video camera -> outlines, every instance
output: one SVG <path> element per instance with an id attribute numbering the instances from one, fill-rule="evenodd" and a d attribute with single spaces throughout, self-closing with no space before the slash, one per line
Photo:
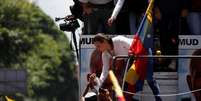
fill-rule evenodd
<path id="1" fill-rule="evenodd" d="M 78 23 L 77 19 L 83 20 L 82 13 L 83 12 L 81 4 L 79 1 L 80 0 L 72 0 L 74 1 L 74 5 L 70 6 L 70 10 L 72 14 L 73 15 L 69 15 L 65 17 L 61 18 L 55 18 L 55 21 L 63 20 L 66 22 L 64 23 L 59 24 L 60 30 L 65 31 L 74 31 L 79 27 L 80 27 L 79 23 Z"/>
<path id="2" fill-rule="evenodd" d="M 78 1 L 80 0 L 72 0 L 74 1 L 74 5 L 70 6 L 70 10 L 72 14 L 73 15 L 67 15 L 66 17 L 60 18 L 55 18 L 55 21 L 63 20 L 66 22 L 64 23 L 59 24 L 60 30 L 64 31 L 68 31 L 72 32 L 74 43 L 75 48 L 78 60 L 79 60 L 79 53 L 78 51 L 76 38 L 75 31 L 79 26 L 80 28 L 80 26 L 77 19 L 79 19 L 83 21 L 83 15 L 82 17 L 83 10 L 80 2 Z"/>
<path id="3" fill-rule="evenodd" d="M 75 31 L 79 26 L 80 28 L 80 26 L 77 20 L 74 16 L 75 15 L 68 15 L 68 16 L 61 18 L 55 18 L 55 22 L 56 21 L 64 20 L 66 22 L 64 23 L 59 24 L 60 30 L 65 31 Z"/>

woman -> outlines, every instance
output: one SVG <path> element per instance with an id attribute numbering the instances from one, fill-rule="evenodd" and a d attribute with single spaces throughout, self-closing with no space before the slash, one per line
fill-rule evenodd
<path id="1" fill-rule="evenodd" d="M 132 39 L 127 38 L 122 36 L 118 36 L 111 38 L 108 37 L 100 33 L 98 34 L 94 37 L 94 44 L 97 49 L 102 52 L 102 61 L 103 63 L 102 72 L 99 79 L 100 85 L 101 86 L 107 77 L 108 75 L 108 71 L 111 67 L 111 62 L 112 56 L 119 55 L 128 55 L 128 51 L 132 42 Z"/>
<path id="2" fill-rule="evenodd" d="M 102 63 L 103 67 L 102 68 L 102 72 L 100 76 L 97 81 L 101 85 L 98 87 L 102 87 L 103 82 L 105 81 L 108 75 L 108 72 L 111 66 L 111 62 L 112 56 L 123 55 L 128 55 L 129 52 L 128 52 L 131 45 L 133 41 L 133 39 L 122 36 L 117 36 L 112 38 L 108 38 L 108 37 L 104 35 L 99 33 L 94 38 L 94 44 L 97 50 L 101 51 L 102 53 Z M 156 83 L 152 78 L 151 80 L 147 80 L 150 86 L 154 93 L 154 95 L 158 95 L 159 93 L 159 88 L 156 87 L 157 84 Z M 120 60 L 117 60 L 119 64 L 115 64 L 115 69 L 116 75 L 118 79 L 119 80 L 117 81 L 121 81 L 121 76 L 122 75 L 119 75 L 123 68 L 122 67 Z M 125 95 L 127 101 L 131 101 L 132 97 L 133 96 L 129 94 L 125 94 Z M 156 97 L 156 99 L 157 101 L 161 101 L 161 99 L 160 97 Z M 91 79 L 95 78 L 96 77 L 95 74 L 92 74 Z M 135 89 L 131 88 L 127 88 L 128 91 L 132 91 Z M 150 76 L 149 74 L 150 77 L 154 76 L 153 75 L 153 70 Z M 121 86 L 121 82 L 120 83 Z"/>
<path id="3" fill-rule="evenodd" d="M 132 42 L 133 39 L 130 39 L 122 36 L 118 36 L 111 38 L 108 37 L 101 33 L 95 35 L 94 40 L 94 44 L 97 50 L 101 51 L 102 55 L 102 71 L 100 75 L 100 77 L 98 77 L 98 84 L 100 84 L 99 87 L 108 89 L 109 91 L 113 90 L 111 89 L 111 85 L 109 86 L 104 86 L 104 83 L 108 81 L 107 78 L 109 69 L 111 69 L 112 63 L 111 65 L 112 56 L 119 55 L 128 55 L 128 51 Z M 119 59 L 121 60 L 117 60 L 115 66 L 115 73 L 117 77 L 121 84 L 122 79 L 121 81 L 120 77 L 121 79 L 121 75 L 123 64 L 125 67 L 124 63 L 121 62 L 125 60 L 123 59 Z M 90 77 L 91 81 L 96 78 L 97 78 L 95 73 L 93 73 Z"/>

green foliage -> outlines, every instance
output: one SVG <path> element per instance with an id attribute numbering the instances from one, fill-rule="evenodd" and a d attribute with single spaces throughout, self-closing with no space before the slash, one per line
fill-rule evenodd
<path id="1" fill-rule="evenodd" d="M 59 30 L 55 25 L 53 21 L 46 15 L 36 6 L 27 2 L 26 0 L 0 0 L 0 47 L 1 45 L 0 54 L 0 68 L 26 68 L 28 73 L 28 79 L 27 83 L 28 89 L 28 94 L 22 95 L 27 99 L 34 101 L 38 99 L 45 99 L 48 101 L 67 101 L 78 100 L 78 87 L 77 80 L 75 74 L 75 65 L 74 56 L 71 50 L 68 46 L 69 44 L 64 33 Z"/>

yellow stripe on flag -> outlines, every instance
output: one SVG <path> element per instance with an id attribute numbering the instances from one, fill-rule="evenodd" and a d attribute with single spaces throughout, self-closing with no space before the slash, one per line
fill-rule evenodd
<path id="1" fill-rule="evenodd" d="M 129 69 L 126 75 L 125 81 L 130 84 L 133 85 L 136 83 L 139 78 L 139 76 L 136 72 L 136 69 L 135 64 L 132 64 L 132 65 Z"/>
<path id="2" fill-rule="evenodd" d="M 12 99 L 7 96 L 5 96 L 6 100 L 7 101 L 16 101 Z"/>
<path id="3" fill-rule="evenodd" d="M 148 19 L 149 23 L 152 23 L 152 19 L 153 21 L 152 16 L 152 12 L 154 4 L 154 0 L 151 0 L 149 4 L 145 14 L 146 14 Z"/>

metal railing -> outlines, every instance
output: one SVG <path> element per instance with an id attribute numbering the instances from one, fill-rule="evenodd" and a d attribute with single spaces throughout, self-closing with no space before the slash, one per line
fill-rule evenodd
<path id="1" fill-rule="evenodd" d="M 122 84 L 122 91 L 124 87 L 124 85 L 126 72 L 128 71 L 129 65 L 131 58 L 135 59 L 134 60 L 138 58 L 201 58 L 201 55 L 134 55 L 130 56 L 126 55 L 116 55 L 118 56 L 113 56 L 112 66 L 112 70 L 116 69 L 115 68 L 115 64 L 117 59 L 128 59 L 126 65 L 126 67 L 124 73 Z"/>

